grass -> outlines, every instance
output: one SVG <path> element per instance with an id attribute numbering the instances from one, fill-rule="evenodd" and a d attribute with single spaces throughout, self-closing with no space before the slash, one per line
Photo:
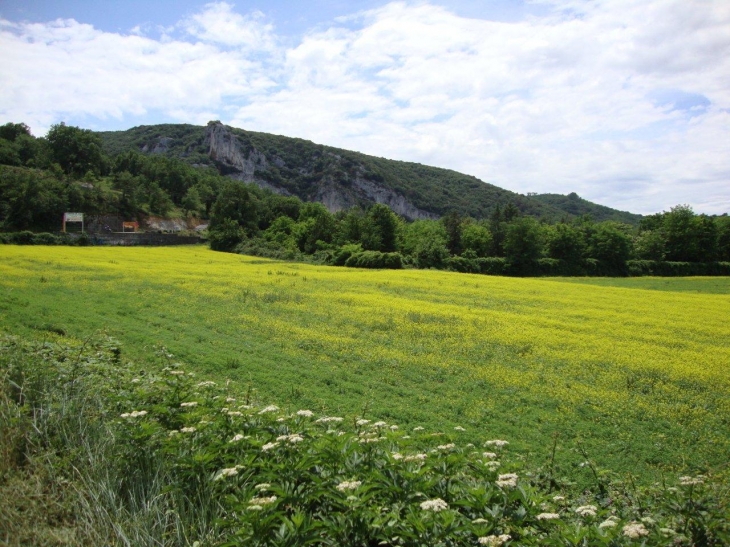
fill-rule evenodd
<path id="1" fill-rule="evenodd" d="M 584 284 L 607 287 L 617 287 L 633 289 L 653 290 L 705 294 L 730 294 L 730 277 L 651 277 L 613 278 L 589 277 L 587 278 L 555 278 L 554 281 Z"/>
<path id="2" fill-rule="evenodd" d="M 367 271 L 280 262 L 212 252 L 204 248 L 130 248 L 0 247 L 0 328 L 12 334 L 55 337 L 62 334 L 83 338 L 102 330 L 123 342 L 123 358 L 144 363 L 155 346 L 163 346 L 205 378 L 251 385 L 261 399 L 332 414 L 354 414 L 445 431 L 464 426 L 466 439 L 476 443 L 494 437 L 508 438 L 527 466 L 546 464 L 556 439 L 554 462 L 566 478 L 582 485 L 595 479 L 588 458 L 598 470 L 634 475 L 647 484 L 667 473 L 724 472 L 729 448 L 730 403 L 728 399 L 730 350 L 730 298 L 724 294 L 697 294 L 570 283 L 555 280 L 498 278 L 434 271 Z M 703 279 L 686 282 L 702 288 Z M 705 278 L 708 284 L 728 282 Z"/>

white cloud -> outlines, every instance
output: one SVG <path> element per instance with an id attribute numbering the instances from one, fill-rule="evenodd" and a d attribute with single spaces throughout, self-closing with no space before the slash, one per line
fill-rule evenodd
<path id="1" fill-rule="evenodd" d="M 256 11 L 246 16 L 234 12 L 231 4 L 222 2 L 207 4 L 201 13 L 195 14 L 182 21 L 180 25 L 188 34 L 206 42 L 249 49 L 248 50 L 269 51 L 275 48 L 275 39 L 272 33 L 273 27 L 269 24 L 262 23 L 264 16 L 262 12 Z"/>
<path id="2" fill-rule="evenodd" d="M 72 20 L 41 25 L 0 22 L 0 119 L 27 122 L 36 130 L 71 115 L 119 118 L 157 110 L 174 120 L 198 123 L 214 117 L 237 126 L 289 135 L 386 157 L 454 168 L 515 191 L 570 192 L 634 212 L 653 212 L 689 202 L 702 212 L 725 212 L 730 206 L 730 6 L 723 1 L 598 0 L 591 2 L 552 1 L 550 15 L 508 23 L 458 17 L 445 8 L 426 3 L 394 2 L 305 35 L 294 47 L 287 47 L 261 13 L 240 15 L 227 3 L 210 4 L 156 40 L 137 28 L 134 35 L 108 34 Z"/>

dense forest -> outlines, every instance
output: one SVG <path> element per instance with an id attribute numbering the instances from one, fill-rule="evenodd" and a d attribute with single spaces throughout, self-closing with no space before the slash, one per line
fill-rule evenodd
<path id="1" fill-rule="evenodd" d="M 213 249 L 287 259 L 314 260 L 326 263 L 351 266 L 441 268 L 480 273 L 591 275 L 718 273 L 717 267 L 700 269 L 676 264 L 710 264 L 730 260 L 730 217 L 695 214 L 689 206 L 679 205 L 669 211 L 641 218 L 637 225 L 614 220 L 597 222 L 589 215 L 569 215 L 553 222 L 527 214 L 515 203 L 495 204 L 485 216 L 469 216 L 456 209 L 446 212 L 437 220 L 405 221 L 382 203 L 332 213 L 321 203 L 303 201 L 294 195 L 285 196 L 225 176 L 201 154 L 186 159 L 119 148 L 116 154 L 107 154 L 100 134 L 61 123 L 52 127 L 45 138 L 34 138 L 26 125 L 9 123 L 0 128 L 0 227 L 3 232 L 36 231 L 58 231 L 64 211 L 77 211 L 92 215 L 117 215 L 126 219 L 148 216 L 194 216 L 209 222 L 208 238 Z M 573 194 L 567 196 L 543 195 L 543 200 L 578 205 L 589 203 Z"/>

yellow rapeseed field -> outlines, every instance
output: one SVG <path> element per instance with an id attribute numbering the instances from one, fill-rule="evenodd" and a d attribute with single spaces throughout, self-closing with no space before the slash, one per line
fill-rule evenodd
<path id="1" fill-rule="evenodd" d="M 707 461 L 718 461 L 728 446 L 730 409 L 730 295 L 694 294 L 596 286 L 535 279 L 493 277 L 434 271 L 371 271 L 287 263 L 213 252 L 201 247 L 171 248 L 91 248 L 2 246 L 0 252 L 1 325 L 7 332 L 53 324 L 81 337 L 94 329 L 105 329 L 131 344 L 164 343 L 173 353 L 198 362 L 206 372 L 253 382 L 265 392 L 280 396 L 307 389 L 311 379 L 340 381 L 340 391 L 312 385 L 309 400 L 346 407 L 353 393 L 348 386 L 360 382 L 370 390 L 362 397 L 374 399 L 382 409 L 391 397 L 394 408 L 422 407 L 422 411 L 402 414 L 420 419 L 427 410 L 444 423 L 496 426 L 505 411 L 512 415 L 512 430 L 529 427 L 544 428 L 543 435 L 570 424 L 587 437 L 595 425 L 606 441 L 646 435 L 647 450 L 661 453 L 674 443 L 702 451 Z M 246 346 L 258 340 L 256 366 L 248 366 Z M 225 369 L 218 354 L 241 360 L 241 368 Z M 277 365 L 282 362 L 281 376 L 288 384 L 277 386 Z M 303 379 L 292 388 L 298 366 Z M 388 386 L 381 394 L 377 385 Z"/>

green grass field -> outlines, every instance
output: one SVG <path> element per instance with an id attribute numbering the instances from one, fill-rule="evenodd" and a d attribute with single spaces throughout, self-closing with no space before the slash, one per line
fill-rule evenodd
<path id="1" fill-rule="evenodd" d="M 104 331 L 123 342 L 123 357 L 145 366 L 162 345 L 203 379 L 233 380 L 243 389 L 252 384 L 261 401 L 337 415 L 360 414 L 410 427 L 452 432 L 455 426 L 464 427 L 463 442 L 506 437 L 531 467 L 545 462 L 557 435 L 556 461 L 565 476 L 579 482 L 591 480 L 585 453 L 603 469 L 638 475 L 641 481 L 652 481 L 664 473 L 724 471 L 730 447 L 730 372 L 729 279 L 577 280 L 517 279 L 428 271 L 368 271 L 280 262 L 213 252 L 205 248 L 89 248 L 0 246 L 0 330 L 38 337 L 64 335 L 85 338 Z"/>

